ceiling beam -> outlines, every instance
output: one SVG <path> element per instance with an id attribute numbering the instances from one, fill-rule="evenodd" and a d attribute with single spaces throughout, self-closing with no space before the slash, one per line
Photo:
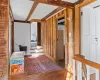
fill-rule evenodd
<path id="1" fill-rule="evenodd" d="M 58 6 L 65 7 L 69 7 L 71 8 L 75 5 L 72 3 L 59 0 L 37 0 L 38 3 L 42 3 L 50 5 Z"/>
<path id="2" fill-rule="evenodd" d="M 27 22 L 29 20 L 32 14 L 39 3 L 35 0 L 30 11 L 26 20 Z"/>
<path id="3" fill-rule="evenodd" d="M 41 19 L 44 20 L 48 18 L 59 11 L 65 8 L 61 7 L 58 7 L 58 8 L 54 10 L 43 18 Z"/>
<path id="4" fill-rule="evenodd" d="M 39 19 L 32 19 L 30 22 L 32 23 L 33 22 L 43 22 Z"/>
<path id="5" fill-rule="evenodd" d="M 78 1 L 74 3 L 76 5 L 81 3 L 86 0 L 78 0 Z"/>
<path id="6" fill-rule="evenodd" d="M 26 21 L 18 20 L 14 20 L 14 22 L 26 23 L 30 23 L 30 21 Z"/>

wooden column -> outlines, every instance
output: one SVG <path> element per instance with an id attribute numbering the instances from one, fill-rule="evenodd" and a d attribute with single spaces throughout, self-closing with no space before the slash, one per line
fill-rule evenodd
<path id="1" fill-rule="evenodd" d="M 41 23 L 38 22 L 37 25 L 37 45 L 41 46 Z"/>
<path id="2" fill-rule="evenodd" d="M 8 52 L 9 54 L 8 47 L 8 40 L 9 42 L 8 36 L 9 30 L 8 32 L 9 26 L 9 2 L 8 1 L 10 0 L 0 0 L 0 80 L 8 80 L 8 66 L 9 68 L 8 64 L 9 66 L 8 61 Z"/>
<path id="3" fill-rule="evenodd" d="M 12 54 L 14 51 L 14 21 L 12 21 Z"/>

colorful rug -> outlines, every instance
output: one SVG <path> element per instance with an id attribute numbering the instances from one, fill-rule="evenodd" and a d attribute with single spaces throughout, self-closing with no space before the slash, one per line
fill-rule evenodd
<path id="1" fill-rule="evenodd" d="M 58 66 L 55 62 L 51 61 L 49 58 L 44 55 L 40 55 L 42 56 L 39 56 L 35 58 L 29 57 L 25 57 L 25 66 L 24 70 L 25 68 L 25 73 L 29 74 L 33 74 L 43 72 L 49 72 L 58 70 L 62 70 L 62 68 Z"/>

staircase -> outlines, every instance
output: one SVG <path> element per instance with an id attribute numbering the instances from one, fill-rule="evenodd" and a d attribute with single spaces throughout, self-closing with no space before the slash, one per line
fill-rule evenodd
<path id="1" fill-rule="evenodd" d="M 94 62 L 89 60 L 85 59 L 85 57 L 81 55 L 75 55 L 73 59 L 73 80 L 100 80 L 100 64 Z M 76 65 L 77 63 L 77 67 Z M 77 73 L 77 74 L 76 75 L 76 73 Z"/>
<path id="2" fill-rule="evenodd" d="M 43 53 L 43 47 L 41 46 L 37 46 L 35 47 L 31 47 L 30 52 L 31 53 Z"/>

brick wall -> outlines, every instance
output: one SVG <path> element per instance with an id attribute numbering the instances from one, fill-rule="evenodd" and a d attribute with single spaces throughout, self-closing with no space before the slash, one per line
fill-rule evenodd
<path id="1" fill-rule="evenodd" d="M 9 12 L 8 1 L 10 0 L 0 0 L 0 80 L 8 80 L 8 29 L 9 25 L 8 27 L 9 22 L 8 24 L 9 20 L 9 16 L 8 18 L 9 14 L 8 16 Z"/>

